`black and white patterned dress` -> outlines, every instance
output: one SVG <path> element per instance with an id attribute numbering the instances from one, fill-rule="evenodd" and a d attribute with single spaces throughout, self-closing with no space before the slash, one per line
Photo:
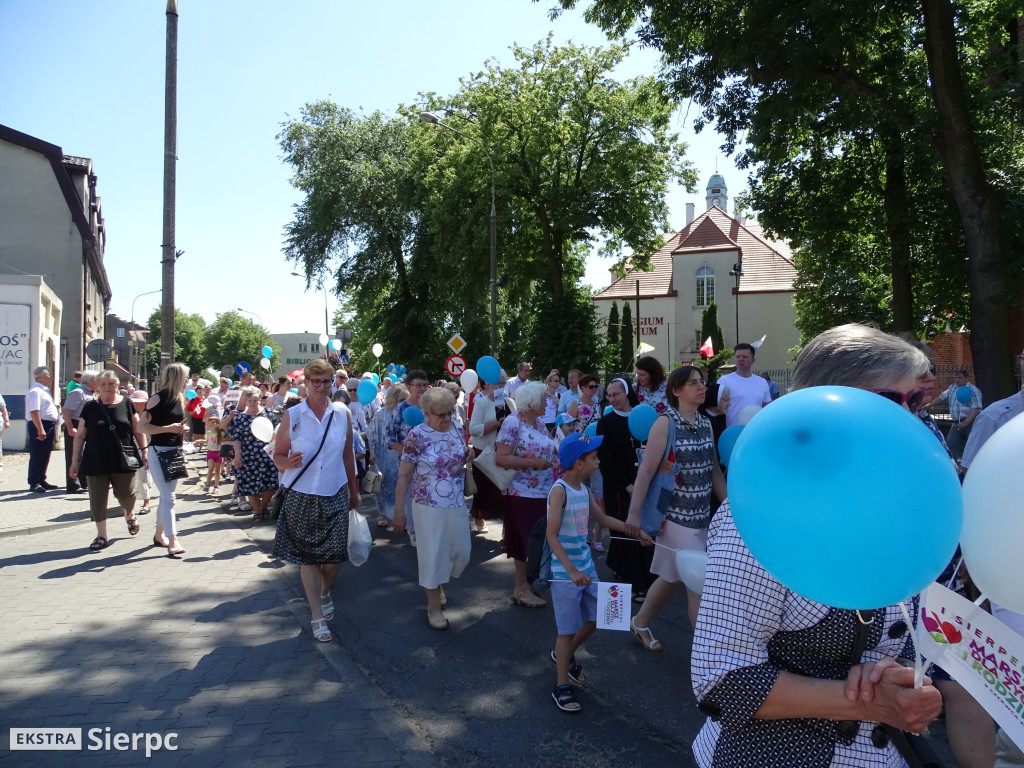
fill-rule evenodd
<path id="1" fill-rule="evenodd" d="M 693 687 L 700 708 L 709 718 L 693 743 L 693 751 L 700 768 L 863 768 L 871 766 L 894 768 L 907 765 L 891 743 L 876 748 L 871 739 L 876 721 L 842 721 L 814 718 L 764 720 L 753 717 L 767 697 L 781 671 L 827 680 L 845 680 L 853 661 L 859 633 L 865 638 L 860 663 L 912 655 L 907 628 L 899 605 L 861 613 L 868 625 L 863 624 L 855 611 L 837 609 L 802 598 L 779 583 L 755 559 L 739 535 L 727 500 L 716 512 L 709 529 L 707 572 L 691 657 Z M 907 601 L 908 614 L 918 616 L 917 597 Z"/>
<path id="2" fill-rule="evenodd" d="M 694 425 L 687 421 L 671 406 L 666 406 L 664 413 L 675 422 L 675 443 L 673 447 L 674 471 L 676 480 L 672 498 L 666 511 L 666 520 L 688 528 L 707 528 L 710 518 L 710 496 L 712 488 L 712 474 L 714 458 L 714 440 L 710 420 L 698 411 Z"/>
<path id="3" fill-rule="evenodd" d="M 264 491 L 277 488 L 279 474 L 271 458 L 264 449 L 268 443 L 259 440 L 252 435 L 251 426 L 255 418 L 268 415 L 265 411 L 253 416 L 237 410 L 228 428 L 227 435 L 230 439 L 239 441 L 241 445 L 242 467 L 235 470 L 239 496 L 254 496 L 262 494 Z"/>

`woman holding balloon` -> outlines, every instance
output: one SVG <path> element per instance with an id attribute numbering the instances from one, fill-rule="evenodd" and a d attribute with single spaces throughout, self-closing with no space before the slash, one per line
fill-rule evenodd
<path id="1" fill-rule="evenodd" d="M 266 507 L 278 487 L 278 472 L 265 448 L 273 438 L 273 427 L 266 409 L 262 407 L 259 389 L 251 385 L 242 388 L 239 406 L 226 432 L 226 438 L 232 441 L 234 446 L 234 457 L 233 464 L 236 469 L 236 479 L 238 495 L 247 497 L 253 511 L 252 522 L 261 522 L 267 518 Z"/>
<path id="2" fill-rule="evenodd" d="M 708 536 L 708 562 L 692 654 L 692 680 L 699 707 L 709 718 L 692 745 L 699 766 L 902 766 L 891 728 L 918 733 L 942 710 L 942 696 L 920 672 L 899 666 L 893 659 L 911 654 L 909 622 L 918 615 L 916 593 L 941 571 L 959 539 L 962 511 L 956 475 L 939 445 L 906 410 L 919 391 L 918 379 L 928 368 L 928 358 L 907 343 L 866 326 L 846 325 L 822 333 L 802 349 L 793 372 L 792 391 L 746 426 L 730 462 L 729 495 L 712 520 Z M 913 537 L 922 527 L 921 509 L 928 509 L 928 537 Z M 871 437 L 864 438 L 863 424 L 872 424 Z"/>
<path id="3" fill-rule="evenodd" d="M 557 447 L 542 420 L 545 408 L 545 385 L 539 382 L 529 382 L 518 389 L 516 394 L 517 412 L 505 420 L 497 434 L 495 463 L 500 467 L 517 470 L 503 497 L 504 522 L 503 531 L 503 552 L 515 562 L 515 581 L 511 601 L 517 605 L 532 608 L 543 607 L 547 603 L 531 591 L 527 578 L 526 558 L 529 535 L 536 521 L 546 515 L 547 497 L 554 480 L 552 470 L 557 464 Z"/>
<path id="4" fill-rule="evenodd" d="M 690 551 L 702 554 L 706 551 L 707 532 L 712 512 L 712 491 L 720 500 L 726 497 L 726 483 L 714 450 L 714 443 L 710 421 L 698 410 L 704 401 L 707 386 L 700 370 L 692 366 L 681 366 L 672 371 L 666 385 L 666 407 L 650 429 L 641 464 L 632 491 L 628 519 L 636 525 L 641 524 L 641 509 L 649 487 L 659 472 L 670 472 L 675 481 L 649 569 L 656 577 L 641 608 L 631 622 L 631 631 L 643 648 L 652 652 L 660 652 L 663 648 L 650 629 L 650 623 L 676 593 L 684 578 L 677 561 L 679 552 Z M 700 598 L 699 592 L 687 585 L 688 616 L 692 625 L 696 627 Z M 674 436 L 669 465 L 664 466 L 670 433 Z"/>

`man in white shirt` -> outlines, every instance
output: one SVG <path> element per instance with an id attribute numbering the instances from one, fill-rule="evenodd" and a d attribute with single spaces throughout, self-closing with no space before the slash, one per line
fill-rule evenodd
<path id="1" fill-rule="evenodd" d="M 525 362 L 520 362 L 517 368 L 517 376 L 508 380 L 505 385 L 504 390 L 506 396 L 514 400 L 516 391 L 523 385 L 527 383 L 532 369 L 531 363 Z"/>
<path id="2" fill-rule="evenodd" d="M 35 382 L 25 397 L 25 409 L 29 417 L 28 425 L 29 446 L 28 483 L 32 492 L 41 493 L 58 488 L 46 481 L 46 474 L 53 447 L 56 428 L 60 414 L 49 388 L 52 382 L 52 372 L 44 365 L 35 369 L 34 374 Z"/>
<path id="3" fill-rule="evenodd" d="M 578 384 L 582 372 L 577 369 L 569 369 L 567 376 L 568 389 L 560 395 L 557 413 L 565 413 L 573 401 L 580 399 L 581 395 Z"/>
<path id="4" fill-rule="evenodd" d="M 755 352 L 753 346 L 747 343 L 736 344 L 734 352 L 735 371 L 719 378 L 718 402 L 717 413 L 726 415 L 726 427 L 733 425 L 740 411 L 752 405 L 763 407 L 770 403 L 772 399 L 768 382 L 760 376 L 752 374 L 752 368 L 755 358 Z"/>
<path id="5" fill-rule="evenodd" d="M 333 396 L 338 390 L 347 389 L 346 384 L 349 377 L 347 371 L 342 368 L 336 371 L 334 381 L 331 388 L 331 395 Z"/>
<path id="6" fill-rule="evenodd" d="M 68 393 L 61 411 L 65 434 L 66 484 L 66 492 L 70 494 L 84 493 L 87 489 L 86 479 L 84 475 L 80 475 L 78 480 L 72 479 L 69 474 L 71 464 L 73 456 L 74 442 L 82 410 L 87 402 L 95 399 L 95 393 L 92 387 L 97 371 L 84 371 L 81 376 L 80 386 Z"/>
<path id="7" fill-rule="evenodd" d="M 967 369 L 958 369 L 954 374 L 952 384 L 938 396 L 925 406 L 926 410 L 942 401 L 947 402 L 952 423 L 946 438 L 946 443 L 954 459 L 958 460 L 962 458 L 963 452 L 974 421 L 982 409 L 982 396 L 980 390 L 969 382 Z M 970 395 L 963 401 L 960 397 L 960 390 L 966 387 Z"/>

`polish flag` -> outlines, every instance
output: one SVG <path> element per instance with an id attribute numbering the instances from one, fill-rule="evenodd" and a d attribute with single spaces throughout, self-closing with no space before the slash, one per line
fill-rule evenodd
<path id="1" fill-rule="evenodd" d="M 714 357 L 714 353 L 712 345 L 712 340 L 710 335 L 701 347 L 700 346 L 699 353 L 706 359 L 710 359 Z"/>

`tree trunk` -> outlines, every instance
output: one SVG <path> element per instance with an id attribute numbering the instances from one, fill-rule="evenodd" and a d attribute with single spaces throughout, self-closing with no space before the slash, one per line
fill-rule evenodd
<path id="1" fill-rule="evenodd" d="M 984 165 L 976 144 L 958 60 L 952 9 L 949 0 L 921 0 L 925 24 L 925 50 L 928 62 L 932 96 L 938 115 L 936 142 L 963 227 L 968 259 L 971 319 L 971 346 L 975 375 L 987 403 L 1008 396 L 1015 388 L 1008 337 L 1008 302 L 1006 292 L 1006 244 L 1002 196 L 987 182 Z"/>
<path id="2" fill-rule="evenodd" d="M 914 331 L 912 281 L 910 267 L 910 238 L 905 215 L 908 208 L 903 138 L 897 126 L 883 125 L 879 127 L 886 149 L 885 155 L 886 169 L 884 196 L 884 206 L 891 258 L 892 312 L 892 330 L 897 333 Z"/>

